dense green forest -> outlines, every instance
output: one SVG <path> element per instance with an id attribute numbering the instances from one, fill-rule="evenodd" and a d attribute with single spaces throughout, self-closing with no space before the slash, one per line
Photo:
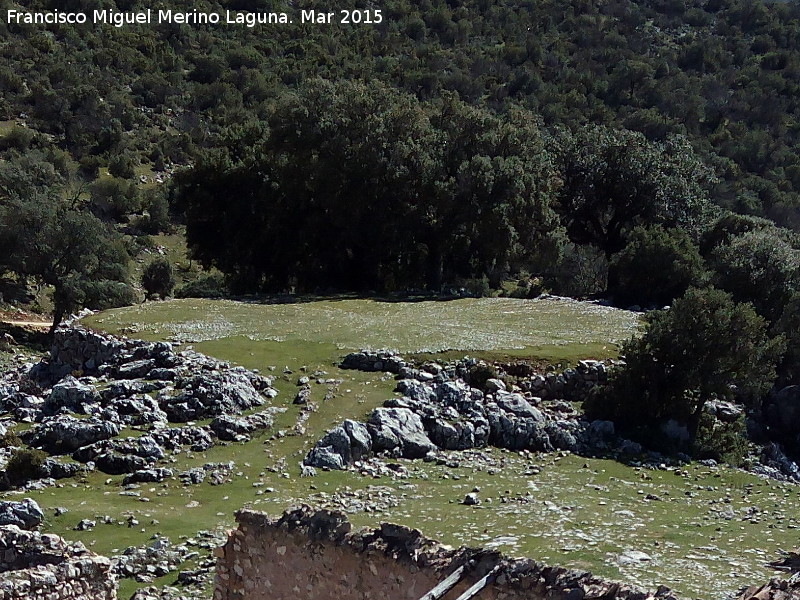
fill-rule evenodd
<path id="1" fill-rule="evenodd" d="M 292 197 L 291 208 L 258 192 L 272 228 L 252 235 L 275 238 L 271 245 L 241 249 L 238 259 L 203 252 L 209 229 L 192 224 L 192 213 L 230 229 L 240 226 L 207 213 L 207 200 L 174 195 L 176 213 L 189 210 L 189 238 L 197 256 L 229 273 L 239 289 L 296 289 L 424 287 L 486 276 L 493 287 L 503 277 L 524 272 L 549 276 L 555 290 L 578 295 L 605 291 L 607 262 L 624 249 L 633 226 L 687 227 L 693 243 L 699 243 L 701 203 L 707 221 L 715 207 L 772 219 L 788 229 L 800 228 L 800 168 L 798 144 L 800 13 L 797 3 L 709 2 L 421 2 L 391 1 L 382 6 L 384 21 L 376 25 L 264 25 L 251 28 L 229 25 L 1 25 L 0 116 L 7 125 L 2 141 L 6 161 L 36 157 L 56 165 L 63 187 L 102 220 L 135 223 L 143 234 L 168 227 L 164 193 L 143 193 L 138 179 L 198 164 L 194 174 L 207 181 L 209 167 L 221 174 L 226 160 L 241 190 L 248 175 L 278 177 L 287 177 L 286 167 L 274 164 L 277 154 L 298 168 L 336 169 L 360 151 L 379 161 L 366 138 L 376 132 L 396 147 L 383 149 L 386 161 L 418 160 L 401 184 L 376 173 L 338 173 L 340 189 L 319 201 L 314 190 L 280 190 Z M 523 189 L 493 188 L 476 173 L 459 173 L 465 156 L 496 162 L 485 171 L 498 174 L 497 161 L 520 160 L 531 182 L 521 184 L 509 165 L 505 174 Z M 374 247 L 364 237 L 400 244 L 393 217 L 408 224 L 399 265 L 375 255 L 362 278 L 348 281 L 356 255 Z M 145 4 L 129 1 L 76 0 L 68 2 L 24 2 L 25 10 L 91 11 L 96 9 L 141 10 Z M 311 225 L 294 237 L 307 240 L 288 249 L 273 232 L 336 209 L 336 200 L 365 213 L 354 218 L 319 216 L 331 226 Z M 277 2 L 242 0 L 218 3 L 170 3 L 174 10 L 288 10 L 316 7 L 313 2 L 294 7 Z M 309 240 L 340 245 L 347 254 L 336 276 L 326 249 L 306 273 L 274 265 L 308 256 Z M 345 101 L 326 106 L 306 93 L 322 81 L 369 82 L 362 92 L 344 88 L 329 93 Z M 477 214 L 457 200 L 484 186 L 464 203 L 482 207 L 481 192 L 496 204 L 481 233 L 464 224 Z M 518 127 L 543 147 L 509 148 L 489 129 Z M 351 187 L 346 178 L 376 177 L 396 195 L 403 184 L 414 189 L 395 205 L 377 186 Z M 342 153 L 308 166 L 308 145 L 321 142 Z M 472 139 L 447 124 L 450 109 L 473 121 Z M 395 127 L 431 156 L 412 155 L 390 128 Z M 369 110 L 395 111 L 396 124 L 372 128 L 380 118 Z M 617 295 L 632 303 L 664 302 L 665 298 L 638 298 L 626 288 Z M 292 129 L 287 120 L 308 120 L 291 140 L 280 131 Z M 526 193 L 536 197 L 526 214 L 513 216 Z M 289 256 L 245 260 L 281 247 Z M 391 236 L 368 213 L 373 202 Z M 459 145 L 462 156 L 441 153 L 447 143 Z M 351 230 L 332 237 L 338 218 Z M 479 242 L 482 235 L 498 238 L 498 248 Z M 568 266 L 581 272 L 553 281 Z M 290 107 L 305 101 L 302 116 Z M 611 287 L 619 281 L 612 264 Z"/>
<path id="2" fill-rule="evenodd" d="M 126 261 L 150 243 L 148 236 L 185 225 L 190 255 L 215 272 L 186 293 L 255 292 L 445 292 L 533 296 L 545 290 L 572 296 L 605 296 L 621 306 L 656 308 L 674 302 L 697 321 L 689 324 L 674 311 L 657 313 L 646 336 L 625 348 L 631 363 L 603 410 L 622 413 L 650 387 L 653 411 L 644 402 L 642 418 L 699 421 L 699 407 L 711 396 L 758 396 L 773 383 L 800 383 L 796 345 L 800 280 L 800 7 L 797 2 L 765 3 L 747 0 L 558 1 L 388 0 L 381 5 L 347 1 L 336 8 L 381 9 L 381 24 L 189 25 L 0 25 L 0 250 L 0 270 L 18 282 L 35 282 L 53 288 L 55 321 L 78 306 L 106 307 L 135 301 Z M 168 8 L 203 11 L 323 9 L 312 2 L 285 4 L 263 0 L 192 3 L 176 0 Z M 26 10 L 140 10 L 148 7 L 134 0 L 24 1 Z M 149 265 L 143 281 L 147 294 L 170 294 L 175 280 L 164 260 Z M 675 339 L 693 345 L 696 370 L 674 378 Z M 760 369 L 755 391 L 729 384 L 754 379 L 741 363 Z M 716 340 L 711 345 L 692 339 L 699 331 Z"/>

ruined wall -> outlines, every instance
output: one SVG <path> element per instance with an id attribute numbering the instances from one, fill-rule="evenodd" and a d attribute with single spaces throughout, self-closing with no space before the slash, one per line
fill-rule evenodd
<path id="1" fill-rule="evenodd" d="M 0 600 L 116 600 L 116 582 L 111 573 L 111 563 L 108 558 L 99 556 L 89 551 L 80 543 L 70 543 L 55 535 L 22 530 L 13 525 L 0 526 Z"/>
<path id="2" fill-rule="evenodd" d="M 273 519 L 266 514 L 247 510 L 237 513 L 238 529 L 234 530 L 225 546 L 218 551 L 217 580 L 214 600 L 417 600 L 463 564 L 465 571 L 462 581 L 442 598 L 452 600 L 495 568 L 492 583 L 475 597 L 484 600 L 585 600 L 602 597 L 606 600 L 644 600 L 648 595 L 633 588 L 595 578 L 589 574 L 556 567 L 548 567 L 531 560 L 510 559 L 497 552 L 462 548 L 454 550 L 426 538 L 418 531 L 385 523 L 378 529 L 353 532 L 343 513 L 313 510 L 305 506 Z M 668 600 L 675 600 L 667 588 L 660 588 L 654 596 Z"/>

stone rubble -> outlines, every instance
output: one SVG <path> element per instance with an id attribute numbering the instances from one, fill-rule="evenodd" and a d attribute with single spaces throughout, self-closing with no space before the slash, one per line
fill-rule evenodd
<path id="1" fill-rule="evenodd" d="M 448 367 L 425 365 L 420 369 L 411 369 L 399 356 L 390 361 L 388 353 L 361 353 L 348 354 L 342 363 L 375 371 L 377 365 L 396 365 L 399 379 L 395 390 L 403 396 L 390 399 L 371 413 L 365 424 L 347 420 L 327 433 L 308 454 L 304 462 L 308 466 L 331 469 L 345 469 L 359 459 L 377 454 L 408 458 L 421 458 L 437 450 L 462 450 L 492 446 L 517 450 L 564 450 L 588 454 L 616 452 L 621 455 L 632 450 L 630 443 L 615 436 L 613 423 L 606 421 L 589 421 L 577 413 L 567 401 L 583 397 L 598 383 L 607 379 L 606 364 L 596 361 L 581 361 L 577 367 L 560 374 L 535 375 L 522 381 L 516 391 L 507 391 L 505 383 L 489 378 L 483 389 L 471 387 L 465 380 L 477 362 L 468 359 Z"/>
<path id="2" fill-rule="evenodd" d="M 217 442 L 246 441 L 255 433 L 272 427 L 275 408 L 268 407 L 256 414 L 241 416 L 242 412 L 266 405 L 277 395 L 272 379 L 190 350 L 176 352 L 170 343 L 131 340 L 94 332 L 80 326 L 67 326 L 56 331 L 50 355 L 35 364 L 22 365 L 3 374 L 0 384 L 0 413 L 8 413 L 14 421 L 34 423 L 32 427 L 19 435 L 23 443 L 52 455 L 69 455 L 84 466 L 49 459 L 36 473 L 37 480 L 18 483 L 27 488 L 45 486 L 57 479 L 72 476 L 82 471 L 96 469 L 114 475 L 154 469 L 172 453 L 207 450 Z M 125 430 L 133 427 L 146 430 L 147 434 L 137 438 L 120 438 Z M 0 464 L 6 464 L 13 449 L 4 448 L 0 454 Z M 210 426 L 195 426 L 193 420 L 212 418 Z M 186 424 L 172 428 L 169 423 Z"/>
<path id="3" fill-rule="evenodd" d="M 14 525 L 0 526 L 0 598 L 6 600 L 117 600 L 116 581 L 111 571 L 111 562 L 108 558 L 96 555 L 88 550 L 80 542 L 68 542 L 55 535 L 23 530 Z"/>

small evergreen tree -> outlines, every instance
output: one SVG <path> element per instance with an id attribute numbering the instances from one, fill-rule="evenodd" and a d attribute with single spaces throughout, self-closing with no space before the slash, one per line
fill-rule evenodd
<path id="1" fill-rule="evenodd" d="M 170 295 L 176 284 L 173 268 L 170 262 L 166 258 L 160 257 L 150 262 L 145 269 L 142 275 L 141 282 L 148 296 L 152 296 L 156 294 L 163 297 Z"/>

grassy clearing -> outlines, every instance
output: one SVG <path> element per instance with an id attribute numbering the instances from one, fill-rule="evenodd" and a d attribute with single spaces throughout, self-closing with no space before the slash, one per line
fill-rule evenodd
<path id="1" fill-rule="evenodd" d="M 360 299 L 325 300 L 288 304 L 264 304 L 257 302 L 216 301 L 191 299 L 123 308 L 90 318 L 87 324 L 130 331 L 138 336 L 170 338 L 179 341 L 197 342 L 244 336 L 254 341 L 288 342 L 288 347 L 298 343 L 319 343 L 332 345 L 339 349 L 382 348 L 390 347 L 404 353 L 453 351 L 470 352 L 485 351 L 524 356 L 547 353 L 564 358 L 587 353 L 612 355 L 620 342 L 636 331 L 639 322 L 636 314 L 612 308 L 559 299 L 522 300 L 503 298 L 483 298 L 446 301 L 390 302 Z"/>
<path id="2" fill-rule="evenodd" d="M 462 466 L 452 468 L 416 461 L 399 461 L 411 471 L 410 479 L 368 478 L 354 473 L 320 472 L 315 478 L 300 478 L 299 462 L 322 433 L 345 418 L 361 418 L 393 393 L 394 381 L 386 376 L 339 370 L 334 363 L 346 349 L 392 345 L 405 351 L 462 346 L 448 355 L 487 351 L 498 356 L 526 353 L 585 357 L 628 336 L 638 323 L 632 314 L 566 303 L 491 299 L 400 304 L 358 300 L 280 305 L 189 300 L 151 304 L 99 314 L 87 320 L 90 325 L 151 339 L 178 338 L 209 354 L 275 375 L 280 394 L 275 403 L 286 408 L 269 434 L 248 442 L 215 447 L 204 453 L 183 453 L 167 465 L 179 471 L 208 462 L 235 461 L 237 477 L 221 485 L 183 486 L 175 479 L 139 487 L 140 497 L 120 495 L 122 478 L 93 473 L 84 480 L 30 494 L 49 514 L 45 529 L 85 542 L 102 554 L 145 543 L 156 533 L 178 540 L 202 529 L 232 526 L 234 511 L 245 505 L 277 514 L 292 504 L 325 502 L 333 493 L 390 494 L 398 504 L 378 512 L 361 512 L 350 516 L 357 525 L 374 526 L 385 519 L 415 527 L 446 543 L 496 546 L 510 553 L 595 572 L 600 575 L 637 583 L 652 590 L 663 582 L 687 597 L 718 598 L 746 584 L 765 580 L 771 573 L 762 566 L 779 551 L 796 546 L 800 500 L 796 487 L 768 482 L 735 470 L 690 466 L 685 473 L 640 470 L 608 461 L 553 454 L 528 455 L 489 449 L 490 468 L 478 468 L 466 453 L 452 453 Z M 336 388 L 313 384 L 312 399 L 320 408 L 310 416 L 305 435 L 291 435 L 301 409 L 291 404 L 299 375 L 325 371 L 323 377 L 343 380 Z M 114 522 L 87 533 L 72 530 L 79 520 L 109 514 Z M 627 549 L 645 552 L 651 560 L 638 564 L 624 564 L 619 558 Z M 460 500 L 477 486 L 483 501 L 479 507 L 463 507 Z M 119 597 L 127 598 L 136 585 L 125 581 Z M 141 525 L 129 529 L 123 521 L 133 514 Z M 52 517 L 55 506 L 69 506 L 67 515 Z M 174 583 L 172 575 L 158 582 Z"/>

